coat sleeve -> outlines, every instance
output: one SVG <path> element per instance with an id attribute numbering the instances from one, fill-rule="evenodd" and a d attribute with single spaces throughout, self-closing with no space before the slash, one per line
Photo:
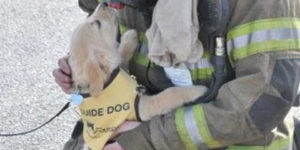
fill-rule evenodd
<path id="1" fill-rule="evenodd" d="M 142 149 L 147 150 L 173 150 L 180 149 L 197 150 L 218 148 L 240 143 L 247 143 L 259 139 L 263 139 L 275 128 L 282 123 L 296 99 L 299 93 L 300 61 L 299 52 L 279 52 L 275 54 L 261 53 L 240 60 L 236 62 L 236 79 L 227 83 L 222 86 L 216 99 L 209 103 L 180 108 L 174 112 L 167 115 L 157 117 L 148 122 L 143 123 L 143 125 L 132 131 L 123 134 L 116 140 L 127 150 L 138 150 Z M 143 147 L 147 144 L 147 148 Z"/>

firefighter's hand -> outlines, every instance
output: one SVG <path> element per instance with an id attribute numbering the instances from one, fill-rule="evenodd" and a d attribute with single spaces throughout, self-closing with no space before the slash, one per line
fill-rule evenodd
<path id="1" fill-rule="evenodd" d="M 121 145 L 116 142 L 115 142 L 111 144 L 107 144 L 103 149 L 104 150 L 124 150 L 121 146 Z"/>
<path id="2" fill-rule="evenodd" d="M 69 57 L 70 56 L 66 56 L 62 58 L 61 57 L 58 61 L 58 66 L 60 67 L 53 70 L 53 75 L 55 79 L 55 81 L 62 89 L 65 93 L 69 94 L 71 91 L 72 86 L 71 73 L 71 69 L 67 61 Z"/>
<path id="3" fill-rule="evenodd" d="M 127 121 L 125 122 L 119 126 L 119 127 L 114 133 L 111 137 L 111 139 L 113 139 L 118 135 L 123 132 L 134 129 L 135 128 L 140 125 L 140 122 L 132 121 Z"/>
<path id="4" fill-rule="evenodd" d="M 115 132 L 112 136 L 111 139 L 112 139 L 118 135 L 119 134 L 126 131 L 131 130 L 135 128 L 140 125 L 140 122 L 132 121 L 127 121 L 121 125 L 120 126 Z M 108 144 L 102 149 L 105 150 L 124 150 L 119 143 L 116 142 L 112 142 L 114 143 Z"/>

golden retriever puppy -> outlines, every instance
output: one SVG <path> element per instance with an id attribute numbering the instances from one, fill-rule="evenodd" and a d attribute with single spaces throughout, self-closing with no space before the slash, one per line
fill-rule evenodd
<path id="1" fill-rule="evenodd" d="M 89 93 L 91 97 L 96 98 L 99 105 L 104 104 L 107 99 L 101 99 L 102 94 L 105 89 L 105 84 L 109 81 L 114 70 L 122 66 L 126 67 L 127 63 L 132 56 L 134 51 L 138 45 L 138 36 L 135 30 L 128 30 L 124 35 L 122 35 L 120 44 L 117 43 L 118 29 L 118 23 L 115 11 L 112 9 L 103 5 L 99 5 L 93 14 L 77 27 L 73 34 L 71 41 L 70 53 L 70 57 L 68 61 L 72 71 L 72 79 L 74 83 L 74 87 L 81 93 Z M 135 91 L 139 98 L 138 104 L 134 106 L 141 120 L 145 121 L 156 115 L 168 113 L 174 109 L 181 106 L 185 103 L 193 101 L 198 97 L 203 95 L 206 92 L 207 88 L 203 86 L 188 86 L 186 87 L 171 87 L 154 96 L 148 96 Z M 91 149 L 101 149 L 113 133 L 114 130 L 123 122 L 128 119 L 134 119 L 132 118 L 126 118 L 128 115 L 113 126 L 116 128 L 106 128 L 100 131 L 102 132 L 109 132 L 107 136 L 101 135 L 103 143 L 98 147 L 94 148 L 93 145 L 89 145 L 90 137 L 84 136 L 85 141 Z M 106 112 L 110 112 L 103 109 L 98 108 L 81 111 L 81 113 L 88 117 L 93 116 L 93 111 L 96 110 L 95 114 L 104 118 Z M 83 133 L 96 130 L 95 133 L 100 130 L 94 129 L 96 128 L 92 122 L 87 119 L 86 128 L 91 128 Z M 97 134 L 90 135 L 94 138 L 98 137 Z M 110 119 L 115 117 L 109 117 L 109 122 L 115 122 Z M 122 116 L 114 118 L 120 119 Z M 102 125 L 106 123 L 103 121 Z M 86 99 L 82 102 L 85 103 Z M 84 121 L 87 118 L 83 118 Z"/>

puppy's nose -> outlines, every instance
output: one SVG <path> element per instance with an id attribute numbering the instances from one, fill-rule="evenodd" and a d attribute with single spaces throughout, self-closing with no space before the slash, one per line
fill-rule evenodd
<path id="1" fill-rule="evenodd" d="M 106 2 L 102 2 L 101 5 L 102 8 L 108 7 L 108 3 Z"/>

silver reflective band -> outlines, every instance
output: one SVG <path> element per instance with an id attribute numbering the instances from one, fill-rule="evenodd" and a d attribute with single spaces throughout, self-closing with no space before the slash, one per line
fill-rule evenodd
<path id="1" fill-rule="evenodd" d="M 145 54 L 147 57 L 148 51 L 148 45 L 146 44 L 142 44 L 141 48 L 140 49 L 140 53 Z"/>
<path id="2" fill-rule="evenodd" d="M 210 63 L 209 59 L 201 59 L 196 63 L 192 63 L 194 64 L 188 63 L 186 63 L 186 66 L 190 69 L 192 70 L 197 69 L 212 68 L 213 68 L 212 64 Z"/>
<path id="3" fill-rule="evenodd" d="M 299 84 L 297 93 L 299 96 L 300 92 L 300 81 Z"/>
<path id="4" fill-rule="evenodd" d="M 189 135 L 191 138 L 193 142 L 196 146 L 202 150 L 208 150 L 208 147 L 205 145 L 203 140 L 201 136 L 198 132 L 199 132 L 195 119 L 194 120 L 193 107 L 191 106 L 187 107 L 186 107 L 184 111 L 184 119 L 185 125 Z"/>
<path id="5" fill-rule="evenodd" d="M 300 30 L 292 28 L 287 28 L 283 29 L 274 29 L 257 31 L 250 34 L 238 37 L 235 38 L 227 42 L 228 55 L 229 54 L 230 54 L 232 50 L 241 48 L 246 47 L 250 45 L 255 43 L 259 43 L 273 40 L 292 39 L 296 39 L 300 38 Z"/>

